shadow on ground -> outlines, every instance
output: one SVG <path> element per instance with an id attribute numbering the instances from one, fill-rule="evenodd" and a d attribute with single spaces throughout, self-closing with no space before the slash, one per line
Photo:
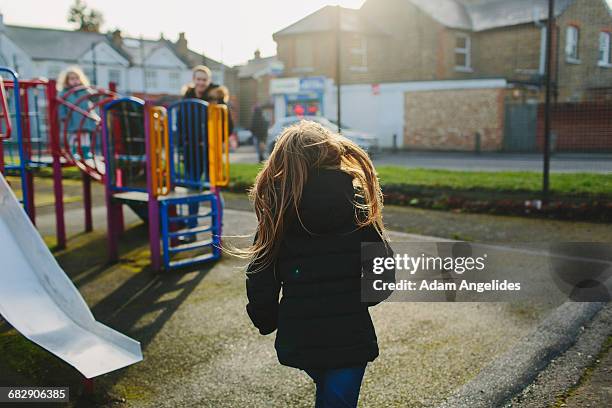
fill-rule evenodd
<path id="1" fill-rule="evenodd" d="M 119 242 L 123 257 L 117 264 L 106 263 L 106 236 L 94 233 L 75 236 L 68 249 L 56 253 L 56 258 L 81 292 L 89 284 L 107 274 L 113 274 L 113 280 L 118 286 L 98 300 L 91 309 L 97 320 L 139 341 L 145 354 L 150 343 L 211 269 L 213 265 L 207 265 L 195 271 L 187 269 L 157 273 L 150 269 L 147 250 L 142 250 L 147 241 L 146 226 L 141 224 L 126 231 Z M 8 385 L 70 386 L 71 406 L 81 407 L 115 405 L 125 401 L 123 397 L 115 395 L 110 391 L 126 372 L 121 370 L 95 379 L 93 394 L 85 391 L 84 378 L 80 373 L 41 348 L 22 337 L 4 321 L 0 321 L 0 355 L 4 356 L 0 369 L 4 372 L 0 380 Z M 144 324 L 138 324 L 144 315 L 155 316 Z"/>

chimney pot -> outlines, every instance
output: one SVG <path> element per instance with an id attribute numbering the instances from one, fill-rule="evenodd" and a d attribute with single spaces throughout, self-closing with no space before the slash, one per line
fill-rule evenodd
<path id="1" fill-rule="evenodd" d="M 184 57 L 188 55 L 188 47 L 186 38 L 184 32 L 179 32 L 179 37 L 176 43 L 177 52 L 182 56 L 184 56 Z"/>
<path id="2" fill-rule="evenodd" d="M 117 47 L 121 47 L 122 45 L 123 40 L 122 39 L 122 34 L 120 30 L 118 29 L 117 29 L 112 32 L 112 43 Z"/>

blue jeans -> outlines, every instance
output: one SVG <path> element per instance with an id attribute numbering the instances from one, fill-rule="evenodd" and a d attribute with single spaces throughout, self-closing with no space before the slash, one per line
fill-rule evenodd
<path id="1" fill-rule="evenodd" d="M 334 369 L 308 369 L 304 371 L 312 378 L 316 385 L 316 399 L 315 408 L 355 408 L 357 405 L 361 384 L 365 371 L 366 365 L 363 366 Z"/>

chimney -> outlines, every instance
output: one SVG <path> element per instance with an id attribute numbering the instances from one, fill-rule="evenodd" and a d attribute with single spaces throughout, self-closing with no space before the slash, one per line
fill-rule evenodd
<path id="1" fill-rule="evenodd" d="M 0 32 L 3 32 L 5 28 L 4 23 L 4 18 L 2 13 L 0 13 Z"/>
<path id="2" fill-rule="evenodd" d="M 122 39 L 122 34 L 120 30 L 118 29 L 117 29 L 112 32 L 112 43 L 115 47 L 120 48 L 122 47 L 123 40 Z"/>
<path id="3" fill-rule="evenodd" d="M 165 39 L 164 34 L 162 31 L 160 34 L 160 41 L 166 40 Z"/>
<path id="4" fill-rule="evenodd" d="M 261 58 L 261 53 L 259 49 L 257 49 L 254 53 L 254 59 L 257 60 Z"/>
<path id="5" fill-rule="evenodd" d="M 179 33 L 179 37 L 176 43 L 177 52 L 182 56 L 187 56 L 188 54 L 187 40 L 186 40 L 184 32 L 180 32 L 182 33 Z"/>

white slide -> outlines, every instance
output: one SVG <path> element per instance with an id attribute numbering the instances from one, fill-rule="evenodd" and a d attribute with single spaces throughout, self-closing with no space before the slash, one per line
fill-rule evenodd
<path id="1" fill-rule="evenodd" d="M 75 286 L 59 265 L 26 214 L 4 178 L 0 173 L 0 314 L 18 331 L 30 340 L 72 365 L 88 379 L 131 365 L 142 360 L 140 343 L 96 321 L 89 308 Z"/>

